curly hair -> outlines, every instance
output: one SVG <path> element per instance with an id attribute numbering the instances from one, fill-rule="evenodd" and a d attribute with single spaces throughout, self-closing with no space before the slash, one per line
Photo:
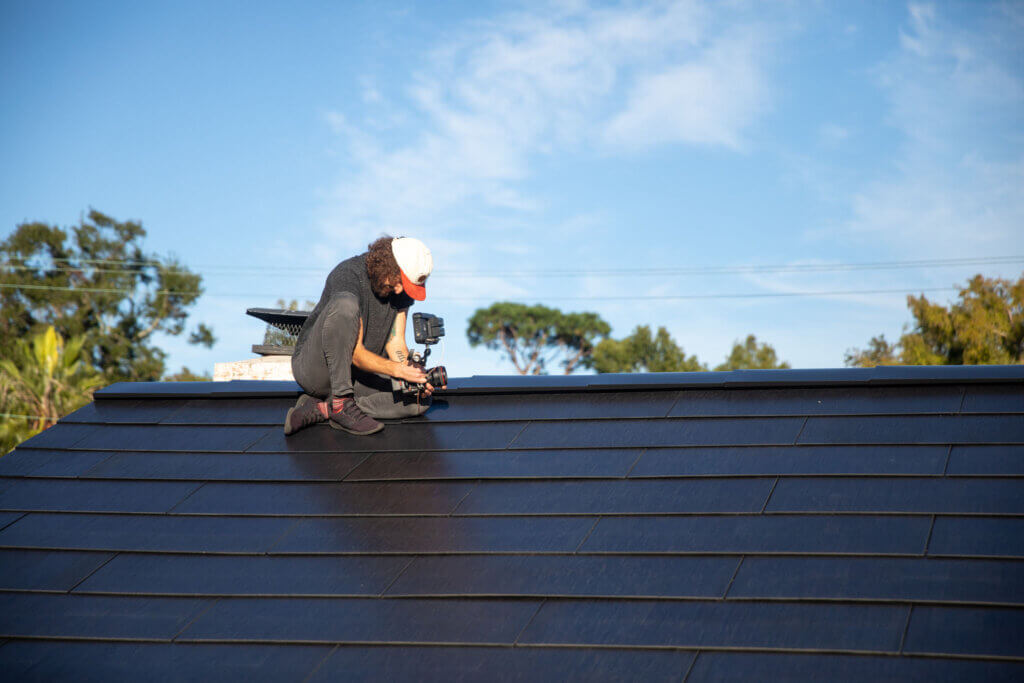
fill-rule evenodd
<path id="1" fill-rule="evenodd" d="M 366 256 L 366 266 L 372 289 L 378 297 L 384 298 L 391 294 L 394 286 L 400 282 L 400 269 L 391 249 L 392 237 L 385 235 L 368 245 L 368 250 Z"/>

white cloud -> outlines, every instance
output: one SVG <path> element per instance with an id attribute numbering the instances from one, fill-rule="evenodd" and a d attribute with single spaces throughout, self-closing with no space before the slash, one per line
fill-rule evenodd
<path id="1" fill-rule="evenodd" d="M 525 188 L 539 159 L 551 154 L 597 149 L 612 153 L 666 143 L 741 148 L 746 128 L 766 109 L 770 90 L 764 70 L 772 30 L 732 5 L 714 5 L 692 0 L 678 0 L 641 6 L 593 7 L 585 3 L 564 3 L 543 13 L 519 12 L 474 25 L 430 55 L 400 93 L 382 92 L 375 81 L 371 104 L 382 100 L 417 123 L 406 135 L 381 133 L 363 110 L 327 115 L 328 124 L 348 143 L 345 171 L 319 221 L 326 236 L 335 244 L 358 247 L 367 233 L 417 234 L 427 240 L 461 240 L 470 229 L 475 237 L 493 231 L 511 215 L 543 213 L 546 206 Z"/>
<path id="2" fill-rule="evenodd" d="M 626 108 L 609 122 L 605 138 L 614 144 L 630 146 L 648 146 L 665 143 L 683 143 L 740 148 L 742 133 L 767 106 L 768 90 L 758 57 L 764 51 L 756 34 L 726 37 L 718 40 L 697 59 L 640 78 L 631 93 Z"/>
<path id="3" fill-rule="evenodd" d="M 910 5 L 908 28 L 900 32 L 900 50 L 878 69 L 879 82 L 890 98 L 890 122 L 902 132 L 905 141 L 894 157 L 896 171 L 875 181 L 853 194 L 848 232 L 857 242 L 874 243 L 917 256 L 965 256 L 1013 253 L 1020 250 L 1024 212 L 1024 143 L 1021 137 L 1020 116 L 1024 103 L 1024 83 L 1011 69 L 1021 56 L 1020 26 L 996 17 L 974 32 L 950 24 L 930 5 Z"/>

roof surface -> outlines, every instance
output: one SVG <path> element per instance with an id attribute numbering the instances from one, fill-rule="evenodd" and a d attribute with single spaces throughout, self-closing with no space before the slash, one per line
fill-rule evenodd
<path id="1" fill-rule="evenodd" d="M 1024 677 L 1024 367 L 691 373 L 677 375 L 459 379 L 424 417 L 391 424 L 380 434 L 358 438 L 318 425 L 285 439 L 280 424 L 297 391 L 293 383 L 251 382 L 117 385 L 0 461 L 0 669 L 6 677 L 279 679 L 580 679 L 711 680 L 834 679 L 1019 680 Z"/>

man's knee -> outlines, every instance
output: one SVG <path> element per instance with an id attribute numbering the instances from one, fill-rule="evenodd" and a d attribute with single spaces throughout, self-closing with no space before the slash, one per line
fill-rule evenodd
<path id="1" fill-rule="evenodd" d="M 404 407 L 407 416 L 421 416 L 428 410 L 431 404 L 431 400 L 429 399 L 421 399 L 420 401 L 407 403 Z"/>

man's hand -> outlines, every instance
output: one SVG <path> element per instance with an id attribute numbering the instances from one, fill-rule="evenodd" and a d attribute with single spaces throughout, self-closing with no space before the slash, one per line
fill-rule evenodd
<path id="1" fill-rule="evenodd" d="M 425 382 L 426 378 L 426 374 L 417 366 L 395 362 L 395 369 L 392 376 L 399 379 L 402 379 L 411 383 L 420 384 Z"/>
<path id="2" fill-rule="evenodd" d="M 427 397 L 431 396 L 436 389 L 434 386 L 429 383 L 427 383 L 424 390 L 421 392 L 423 396 Z M 447 389 L 447 385 L 440 387 L 442 390 Z"/>

